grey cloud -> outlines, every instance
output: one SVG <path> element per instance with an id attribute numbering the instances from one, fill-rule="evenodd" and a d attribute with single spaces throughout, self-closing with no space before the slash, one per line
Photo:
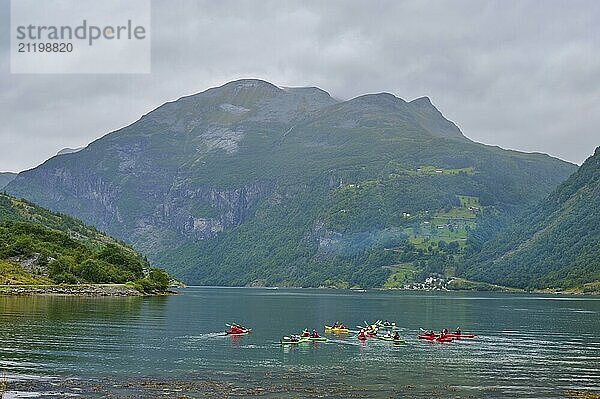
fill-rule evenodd
<path id="1" fill-rule="evenodd" d="M 325 1 L 157 1 L 152 8 L 152 75 L 9 75 L 7 40 L 0 44 L 0 118 L 0 170 L 18 170 L 34 166 L 64 147 L 75 147 L 89 142 L 107 132 L 129 123 L 164 102 L 238 78 L 258 77 L 283 86 L 316 85 L 343 99 L 366 93 L 386 91 L 408 100 L 427 95 L 445 115 L 456 122 L 467 136 L 477 141 L 520 150 L 545 152 L 580 164 L 600 143 L 600 40 L 600 3 L 593 1 Z M 1 0 L 2 21 L 7 22 L 9 8 L 8 1 Z M 2 25 L 0 33 L 8 35 L 7 23 Z"/>

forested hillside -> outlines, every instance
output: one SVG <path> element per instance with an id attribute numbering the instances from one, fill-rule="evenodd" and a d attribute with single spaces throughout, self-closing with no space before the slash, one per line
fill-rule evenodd
<path id="1" fill-rule="evenodd" d="M 0 285 L 74 283 L 118 283 L 135 282 L 141 290 L 163 289 L 167 288 L 154 285 L 145 277 L 150 271 L 148 262 L 131 248 L 68 216 L 54 213 L 24 201 L 0 194 Z M 155 270 L 153 274 L 155 281 L 158 276 L 168 283 L 170 278 L 161 271 Z"/>
<path id="2" fill-rule="evenodd" d="M 482 251 L 469 259 L 461 273 L 473 279 L 524 288 L 563 288 L 580 287 L 584 289 L 600 291 L 600 147 L 574 174 L 546 199 L 519 218 L 515 223 L 492 240 L 484 244 Z"/>

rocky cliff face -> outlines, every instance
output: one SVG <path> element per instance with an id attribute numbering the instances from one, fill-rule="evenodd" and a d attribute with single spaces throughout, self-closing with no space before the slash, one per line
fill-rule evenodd
<path id="1" fill-rule="evenodd" d="M 215 237 L 219 233 L 228 228 L 237 226 L 244 222 L 256 205 L 262 200 L 270 196 L 274 189 L 274 184 L 266 182 L 259 182 L 228 190 L 204 186 L 192 188 L 188 187 L 172 189 L 164 201 L 162 219 L 163 223 L 172 227 L 180 234 L 189 238 L 202 240 Z"/>
<path id="2" fill-rule="evenodd" d="M 272 276 L 273 281 L 290 278 L 302 283 L 322 254 L 333 248 L 359 248 L 363 250 L 406 223 L 399 214 L 428 205 L 432 210 L 452 205 L 460 194 L 485 197 L 494 206 L 527 204 L 545 195 L 572 171 L 574 166 L 548 157 L 509 152 L 471 142 L 425 98 L 407 102 L 390 94 L 371 94 L 347 101 L 336 100 L 319 88 L 283 88 L 258 80 L 239 80 L 164 104 L 125 128 L 110 133 L 77 152 L 57 155 L 38 167 L 20 174 L 6 189 L 14 195 L 24 197 L 51 209 L 73 215 L 131 244 L 190 282 L 243 285 Z M 432 165 L 452 171 L 467 170 L 432 176 L 416 173 L 420 165 Z M 350 184 L 357 184 L 357 190 L 339 191 Z M 322 237 L 312 231 L 322 222 Z M 318 266 L 331 275 L 336 269 Z M 343 230 L 355 235 L 340 237 Z"/>

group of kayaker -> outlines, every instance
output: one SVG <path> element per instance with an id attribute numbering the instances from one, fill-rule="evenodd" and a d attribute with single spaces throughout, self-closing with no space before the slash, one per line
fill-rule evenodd
<path id="1" fill-rule="evenodd" d="M 394 343 L 405 343 L 396 328 L 396 322 L 390 322 L 386 320 L 385 322 L 378 321 L 372 324 L 365 322 L 365 326 L 356 326 L 360 329 L 355 337 L 364 342 L 369 338 L 373 338 L 386 341 L 390 341 Z M 426 330 L 422 329 L 422 334 L 417 336 L 421 340 L 443 342 L 451 342 L 456 339 L 476 338 L 475 334 L 464 334 L 459 327 L 452 332 L 445 328 L 438 333 L 433 330 Z M 294 334 L 284 338 L 281 343 L 294 344 L 313 341 L 327 341 L 329 338 L 321 337 L 313 327 L 312 331 L 305 329 L 299 334 Z M 235 336 L 249 334 L 252 330 L 237 323 L 227 324 L 230 328 L 225 333 L 228 335 Z M 343 324 L 338 321 L 329 326 L 325 326 L 325 333 L 346 334 L 351 331 Z M 385 334 L 381 334 L 379 330 L 385 330 Z"/>
<path id="2" fill-rule="evenodd" d="M 377 337 L 378 331 L 369 329 L 368 330 L 363 328 L 359 332 L 357 336 L 358 340 L 365 340 L 368 338 L 373 338 Z M 383 338 L 389 339 L 400 340 L 401 338 L 399 332 L 392 333 L 392 331 L 387 331 L 383 336 Z"/>
<path id="3" fill-rule="evenodd" d="M 384 340 L 389 341 L 400 342 L 404 342 L 401 338 L 399 332 L 395 331 L 396 327 L 396 323 L 386 320 L 382 323 L 380 320 L 372 324 L 365 323 L 365 327 L 358 326 L 360 329 L 357 335 L 357 338 L 362 341 L 364 341 L 368 338 L 375 338 Z M 385 334 L 377 334 L 381 328 L 387 330 Z"/>

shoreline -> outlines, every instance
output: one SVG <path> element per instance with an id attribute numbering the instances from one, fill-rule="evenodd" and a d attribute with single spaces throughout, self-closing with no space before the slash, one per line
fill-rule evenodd
<path id="1" fill-rule="evenodd" d="M 324 397 L 337 399 L 360 398 L 379 399 L 396 396 L 422 398 L 440 397 L 469 398 L 497 398 L 516 397 L 491 387 L 483 389 L 475 393 L 456 390 L 458 387 L 450 385 L 437 385 L 423 386 L 416 384 L 389 385 L 384 387 L 364 383 L 346 384 L 330 376 L 322 377 L 309 372 L 298 373 L 287 371 L 269 373 L 269 379 L 265 379 L 255 373 L 249 375 L 236 373 L 225 376 L 218 372 L 209 370 L 201 375 L 197 373 L 168 377 L 145 376 L 117 378 L 104 376 L 95 378 L 55 377 L 40 379 L 14 379 L 6 381 L 3 387 L 0 383 L 0 393 L 10 398 L 27 397 L 40 398 L 54 396 L 84 396 L 91 399 L 111 397 L 126 397 L 132 399 L 190 398 L 199 397 L 208 399 L 230 397 L 246 398 L 253 397 L 299 399 L 304 398 L 320 398 Z M 576 399 L 600 399 L 600 392 L 584 388 L 573 388 L 569 389 L 546 387 L 546 391 L 554 396 Z"/>
<path id="2" fill-rule="evenodd" d="M 92 297 L 133 297 L 164 296 L 177 295 L 177 292 L 169 290 L 162 292 L 151 292 L 145 293 L 129 287 L 124 284 L 81 284 L 79 285 L 0 285 L 0 296 L 69 296 Z"/>
<path id="3" fill-rule="evenodd" d="M 600 292 L 587 292 L 576 290 L 571 291 L 567 290 L 560 291 L 552 290 L 529 290 L 506 287 L 506 289 L 491 289 L 487 290 L 467 289 L 415 289 L 393 288 L 348 288 L 326 287 L 322 286 L 316 287 L 272 286 L 219 286 L 197 285 L 186 285 L 185 288 L 231 289 L 253 289 L 276 290 L 284 290 L 288 289 L 295 290 L 303 290 L 301 289 L 314 290 L 347 291 L 359 293 L 364 292 L 385 292 L 389 293 L 396 292 L 412 292 L 435 293 L 441 292 L 446 293 L 478 293 L 523 294 L 573 295 L 574 296 L 589 297 L 600 296 Z"/>
<path id="4" fill-rule="evenodd" d="M 179 292 L 170 289 L 163 292 L 142 292 L 123 284 L 91 284 L 69 285 L 50 284 L 48 285 L 0 285 L 0 296 L 51 296 L 96 297 L 135 297 L 168 296 L 179 295 Z M 339 291 L 366 292 L 370 291 L 383 292 L 438 292 L 459 293 L 476 292 L 532 294 L 561 295 L 568 295 L 586 297 L 600 296 L 600 292 L 586 292 L 582 290 L 553 290 L 549 289 L 541 290 L 528 290 L 505 287 L 487 290 L 483 289 L 420 289 L 386 288 L 352 289 L 332 287 L 289 287 L 267 286 L 260 287 L 254 286 L 179 286 L 170 288 L 200 287 L 205 288 L 241 288 L 275 290 L 280 289 L 317 289 Z"/>

